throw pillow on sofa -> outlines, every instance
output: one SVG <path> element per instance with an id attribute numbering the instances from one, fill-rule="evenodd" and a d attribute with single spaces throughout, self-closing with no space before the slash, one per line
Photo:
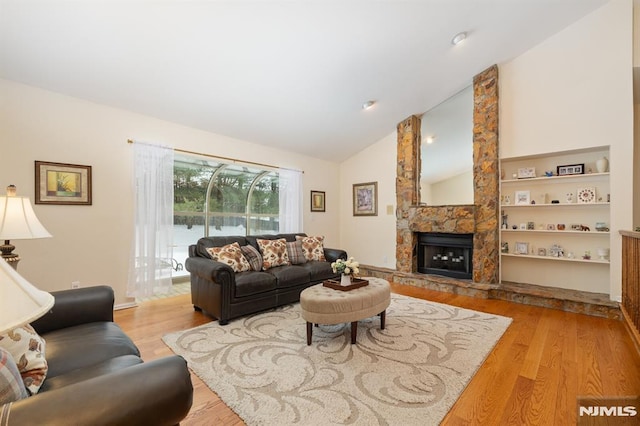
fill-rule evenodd
<path id="1" fill-rule="evenodd" d="M 234 243 L 219 247 L 212 247 L 206 249 L 213 260 L 229 265 L 233 270 L 235 272 L 242 272 L 251 270 L 251 266 L 245 257 L 238 243 L 234 241 Z"/>
<path id="2" fill-rule="evenodd" d="M 26 388 L 30 394 L 34 394 L 38 392 L 46 376 L 48 369 L 48 365 L 45 358 L 45 341 L 29 324 L 16 328 L 0 336 L 0 346 L 11 354 L 17 365 Z"/>
<path id="3" fill-rule="evenodd" d="M 286 244 L 287 250 L 287 254 L 292 265 L 303 264 L 307 262 L 307 261 L 302 248 L 302 241 L 295 241 L 293 242 L 287 242 Z"/>
<path id="4" fill-rule="evenodd" d="M 290 265 L 290 261 L 287 252 L 286 239 L 282 238 L 280 239 L 270 240 L 256 239 L 263 258 L 263 265 L 262 267 L 265 271 L 271 268 L 278 266 Z"/>
<path id="5" fill-rule="evenodd" d="M 10 353 L 1 347 L 0 348 L 0 405 L 15 401 L 28 397 L 28 394 L 17 366 L 13 358 Z"/>
<path id="6" fill-rule="evenodd" d="M 241 247 L 242 252 L 250 265 L 252 270 L 257 271 L 261 271 L 262 267 L 263 259 L 259 251 L 254 247 L 250 245 L 246 245 Z"/>
<path id="7" fill-rule="evenodd" d="M 305 237 L 301 236 L 296 236 L 296 240 L 301 241 L 302 245 L 303 252 L 305 257 L 308 261 L 326 261 L 324 254 L 323 242 L 324 238 L 323 236 L 309 236 Z"/>

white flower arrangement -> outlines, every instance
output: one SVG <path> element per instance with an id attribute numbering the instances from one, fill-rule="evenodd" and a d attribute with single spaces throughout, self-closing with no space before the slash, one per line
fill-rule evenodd
<path id="1" fill-rule="evenodd" d="M 351 257 L 347 260 L 339 259 L 331 263 L 331 267 L 334 273 L 338 273 L 348 275 L 354 275 L 354 276 L 359 274 L 359 262 L 355 261 L 353 257 Z"/>

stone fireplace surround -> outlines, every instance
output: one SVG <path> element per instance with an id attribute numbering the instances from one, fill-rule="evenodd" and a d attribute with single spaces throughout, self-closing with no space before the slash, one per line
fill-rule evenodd
<path id="1" fill-rule="evenodd" d="M 498 66 L 494 65 L 473 78 L 474 103 L 473 122 L 473 157 L 474 204 L 455 206 L 430 206 L 420 205 L 418 177 L 420 173 L 420 118 L 412 115 L 397 125 L 397 159 L 396 196 L 397 200 L 396 219 L 396 270 L 362 265 L 360 274 L 379 277 L 401 284 L 475 297 L 508 300 L 514 302 L 618 319 L 621 315 L 617 302 L 611 301 L 606 294 L 587 294 L 578 291 L 515 283 L 500 283 L 499 266 L 499 207 L 498 92 Z M 472 280 L 417 273 L 417 232 L 454 233 L 474 233 Z"/>

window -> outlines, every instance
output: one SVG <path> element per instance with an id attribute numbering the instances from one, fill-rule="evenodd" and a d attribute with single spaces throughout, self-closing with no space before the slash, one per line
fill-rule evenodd
<path id="1" fill-rule="evenodd" d="M 176 276 L 187 274 L 183 266 L 188 254 L 188 246 L 195 243 L 200 237 L 221 235 L 274 234 L 279 232 L 279 177 L 277 172 L 239 164 L 230 164 L 199 158 L 176 154 L 174 166 L 174 252 Z"/>

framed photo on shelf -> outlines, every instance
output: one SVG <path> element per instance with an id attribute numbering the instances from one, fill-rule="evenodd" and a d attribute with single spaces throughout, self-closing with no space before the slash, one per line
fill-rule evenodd
<path id="1" fill-rule="evenodd" d="M 529 253 L 529 243 L 527 242 L 516 242 L 515 244 L 514 253 L 517 254 L 523 254 L 525 255 Z"/>
<path id="2" fill-rule="evenodd" d="M 325 212 L 325 191 L 317 191 L 311 190 L 311 205 L 310 212 Z"/>
<path id="3" fill-rule="evenodd" d="M 575 175 L 580 174 L 584 174 L 584 163 L 580 164 L 567 165 L 557 166 L 557 175 L 560 176 Z"/>
<path id="4" fill-rule="evenodd" d="M 377 182 L 369 182 L 365 183 L 353 184 L 353 216 L 377 216 Z"/>
<path id="5" fill-rule="evenodd" d="M 515 194 L 515 204 L 518 205 L 526 205 L 530 204 L 530 191 L 526 190 L 527 191 L 516 191 Z"/>
<path id="6" fill-rule="evenodd" d="M 42 204 L 75 205 L 92 205 L 92 167 L 81 165 L 35 161 L 35 204 Z"/>
<path id="7" fill-rule="evenodd" d="M 517 173 L 517 178 L 520 179 L 535 178 L 536 174 L 535 167 L 527 167 L 523 168 L 518 168 Z"/>

